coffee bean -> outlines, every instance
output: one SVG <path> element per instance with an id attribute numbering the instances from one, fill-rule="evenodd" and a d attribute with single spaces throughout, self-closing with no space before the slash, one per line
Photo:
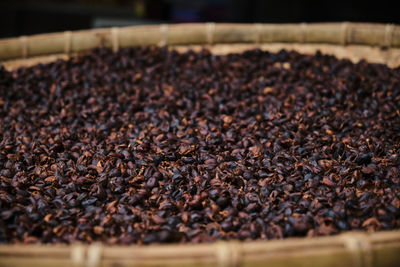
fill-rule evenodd
<path id="1" fill-rule="evenodd" d="M 45 243 L 102 242 L 110 244 L 188 242 L 208 242 L 220 239 L 268 239 L 312 235 L 327 235 L 349 230 L 374 231 L 399 228 L 399 135 L 400 71 L 380 64 L 370 64 L 364 61 L 354 64 L 347 60 L 321 54 L 303 55 L 293 51 L 267 52 L 256 49 L 239 54 L 213 55 L 207 50 L 179 53 L 165 47 L 135 47 L 121 49 L 115 53 L 105 48 L 92 50 L 66 60 L 8 71 L 0 65 L 0 243 Z"/>

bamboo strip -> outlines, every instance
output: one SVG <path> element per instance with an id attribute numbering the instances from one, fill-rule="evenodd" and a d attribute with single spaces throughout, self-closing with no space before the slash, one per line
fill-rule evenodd
<path id="1" fill-rule="evenodd" d="M 252 24 L 216 24 L 212 39 L 213 39 L 213 43 L 256 43 L 258 38 L 257 34 L 258 32 L 257 27 L 257 23 L 256 25 Z"/>
<path id="2" fill-rule="evenodd" d="M 138 27 L 134 27 L 120 28 L 119 33 L 119 42 L 121 47 L 127 47 L 135 45 L 151 45 L 158 44 L 162 41 L 160 26 L 142 26 Z"/>
<path id="3" fill-rule="evenodd" d="M 0 266 L 22 266 L 26 264 L 32 266 L 51 266 L 51 264 L 57 264 L 61 266 L 128 266 L 132 265 L 140 266 L 265 266 L 266 262 L 270 266 L 341 266 L 396 266 L 400 260 L 400 231 L 379 232 L 370 234 L 361 232 L 350 232 L 334 236 L 310 238 L 296 238 L 280 240 L 241 242 L 234 241 L 228 242 L 219 242 L 210 244 L 184 245 L 118 246 L 104 246 L 100 244 L 63 246 L 5 245 L 0 246 Z"/>
<path id="4" fill-rule="evenodd" d="M 306 29 L 304 34 L 305 36 L 305 43 L 321 43 L 338 44 L 345 45 L 347 40 L 347 35 L 346 33 L 348 29 L 348 23 L 344 22 L 337 27 L 333 26 L 336 24 L 321 23 L 323 24 L 307 24 Z M 327 28 L 331 30 L 326 31 Z"/>
<path id="5" fill-rule="evenodd" d="M 166 44 L 170 45 L 183 44 L 204 44 L 208 42 L 207 39 L 209 27 L 207 27 L 207 24 L 178 24 L 176 25 L 168 25 L 167 33 L 168 39 Z"/>
<path id="6" fill-rule="evenodd" d="M 44 34 L 18 38 L 12 38 L 0 40 L 0 59 L 22 58 L 32 56 L 85 51 L 100 46 L 117 48 L 135 45 L 175 45 L 233 43 L 302 43 L 353 44 L 387 47 L 400 47 L 400 26 L 395 25 L 346 23 L 286 24 L 216 24 L 212 23 L 140 26 L 120 28 L 89 30 L 61 33 Z"/>
<path id="7" fill-rule="evenodd" d="M 278 42 L 300 43 L 303 40 L 307 39 L 303 37 L 309 31 L 304 29 L 305 24 L 285 24 L 281 25 L 277 24 L 264 24 L 261 28 L 261 35 L 260 37 L 261 43 Z M 332 28 L 327 28 L 327 31 L 332 31 L 338 26 L 334 24 Z"/>
<path id="8" fill-rule="evenodd" d="M 374 46 L 375 45 L 385 45 L 382 43 L 384 40 L 385 34 L 386 28 L 385 30 L 385 25 L 375 25 L 370 27 L 366 27 L 366 25 L 358 24 L 352 24 L 350 29 L 351 29 L 348 36 L 349 40 L 350 43 L 365 44 Z"/>
<path id="9" fill-rule="evenodd" d="M 392 37 L 391 43 L 392 47 L 400 47 L 400 31 L 399 26 L 396 26 L 393 28 Z"/>
<path id="10" fill-rule="evenodd" d="M 22 46 L 23 46 L 21 41 L 19 41 L 15 38 L 11 39 L 0 39 L 0 59 L 23 58 L 22 57 L 22 53 L 21 51 L 23 50 Z"/>
<path id="11" fill-rule="evenodd" d="M 71 43 L 71 52 L 77 52 L 89 50 L 98 47 L 102 46 L 107 47 L 112 47 L 111 29 L 103 30 L 83 31 L 79 31 L 72 34 Z"/>
<path id="12" fill-rule="evenodd" d="M 66 48 L 68 42 L 66 42 L 67 38 L 64 33 L 62 34 L 57 33 L 53 34 L 49 34 L 44 38 L 41 36 L 33 36 L 29 37 L 29 42 L 27 54 L 28 57 L 34 55 L 43 55 L 50 54 L 65 53 L 69 52 Z"/>

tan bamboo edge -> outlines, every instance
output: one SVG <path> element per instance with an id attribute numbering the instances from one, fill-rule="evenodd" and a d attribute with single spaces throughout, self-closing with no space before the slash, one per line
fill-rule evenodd
<path id="1" fill-rule="evenodd" d="M 285 24 L 222 24 L 214 23 L 180 24 L 141 26 L 88 30 L 27 36 L 16 38 L 0 39 L 0 59 L 6 59 L 27 58 L 35 56 L 55 54 L 69 54 L 87 50 L 100 46 L 111 47 L 115 51 L 122 47 L 137 45 L 180 45 L 201 44 L 246 43 L 262 44 L 267 43 L 301 43 L 306 44 L 318 43 L 344 45 L 358 45 L 377 46 L 386 49 L 400 47 L 400 26 L 389 24 L 352 23 L 344 22 L 342 23 L 317 23 Z"/>
<path id="2" fill-rule="evenodd" d="M 4 245 L 0 246 L 0 266 L 22 266 L 26 265 L 35 266 L 74 266 L 185 266 L 263 266 L 268 262 L 268 266 L 322 266 L 352 266 L 357 267 L 366 266 L 397 266 L 400 261 L 400 230 L 372 233 L 350 232 L 334 236 L 309 238 L 293 238 L 281 240 L 241 242 L 234 241 L 192 245 L 194 244 L 180 245 L 182 244 L 141 246 L 136 245 L 128 246 L 107 246 L 97 243 L 90 245 L 77 244 L 73 245 Z"/>

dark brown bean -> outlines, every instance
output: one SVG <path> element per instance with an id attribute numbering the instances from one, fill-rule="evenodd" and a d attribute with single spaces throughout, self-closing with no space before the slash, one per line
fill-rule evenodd
<path id="1" fill-rule="evenodd" d="M 208 242 L 220 239 L 268 239 L 295 236 L 328 235 L 354 229 L 373 231 L 399 228 L 400 204 L 399 198 L 400 100 L 400 70 L 362 61 L 356 64 L 319 53 L 308 55 L 283 50 L 275 54 L 253 49 L 240 54 L 212 55 L 208 50 L 180 52 L 157 47 L 123 48 L 116 53 L 104 48 L 93 50 L 67 60 L 21 68 L 10 72 L 0 67 L 0 242 L 51 243 L 90 242 L 121 243 Z"/>

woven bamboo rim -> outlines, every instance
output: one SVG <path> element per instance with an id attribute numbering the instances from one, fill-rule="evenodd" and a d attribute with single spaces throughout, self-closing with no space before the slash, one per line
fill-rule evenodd
<path id="1" fill-rule="evenodd" d="M 50 246 L 20 245 L 6 245 L 0 246 L 0 266 L 38 266 L 42 267 L 51 266 L 169 266 L 219 266 L 223 267 L 244 266 L 306 266 L 310 267 L 329 266 L 347 266 L 360 267 L 383 266 L 398 266 L 400 258 L 400 231 L 389 231 L 371 234 L 352 232 L 329 237 L 301 238 L 294 238 L 282 240 L 242 242 L 233 241 L 229 242 L 220 242 L 209 244 L 188 245 L 112 246 L 103 246 L 99 244 L 86 245 L 78 244 L 69 246 L 65 245 Z"/>
<path id="2" fill-rule="evenodd" d="M 400 66 L 400 26 L 394 25 L 349 23 L 300 24 L 217 24 L 213 23 L 147 26 L 105 29 L 46 34 L 0 40 L 0 63 L 9 69 L 13 69 L 38 63 L 50 62 L 60 58 L 65 59 L 79 52 L 102 46 L 111 48 L 116 52 L 119 48 L 137 45 L 168 45 L 179 50 L 209 48 L 213 53 L 222 54 L 237 52 L 256 47 L 272 51 L 277 51 L 283 48 L 296 50 L 303 53 L 313 53 L 317 51 L 356 61 L 363 59 L 372 62 L 388 64 L 391 68 Z M 106 246 L 101 244 L 43 245 L 24 245 L 18 244 L 0 245 L 0 266 L 132 266 L 287 266 L 352 266 L 359 267 L 382 266 L 398 266 L 400 262 L 400 230 L 371 233 L 359 232 L 349 232 L 334 236 L 307 238 L 292 238 L 281 240 L 238 242 L 234 241 L 205 244 L 130 246 Z"/>
<path id="3" fill-rule="evenodd" d="M 183 50 L 190 48 L 197 49 L 201 46 L 207 46 L 213 53 L 222 54 L 232 52 L 238 52 L 251 48 L 258 47 L 266 50 L 277 51 L 283 48 L 296 50 L 303 53 L 314 53 L 318 50 L 334 55 L 340 58 L 348 58 L 353 61 L 364 59 L 370 62 L 383 63 L 391 67 L 400 66 L 400 25 L 386 24 L 354 23 L 344 22 L 342 23 L 261 24 L 222 24 L 210 23 L 142 26 L 78 31 L 46 34 L 5 39 L 0 39 L 0 63 L 11 69 L 21 66 L 31 65 L 40 62 L 49 62 L 59 58 L 66 58 L 79 52 L 102 46 L 111 48 L 115 51 L 123 47 L 138 45 L 168 45 Z"/>

